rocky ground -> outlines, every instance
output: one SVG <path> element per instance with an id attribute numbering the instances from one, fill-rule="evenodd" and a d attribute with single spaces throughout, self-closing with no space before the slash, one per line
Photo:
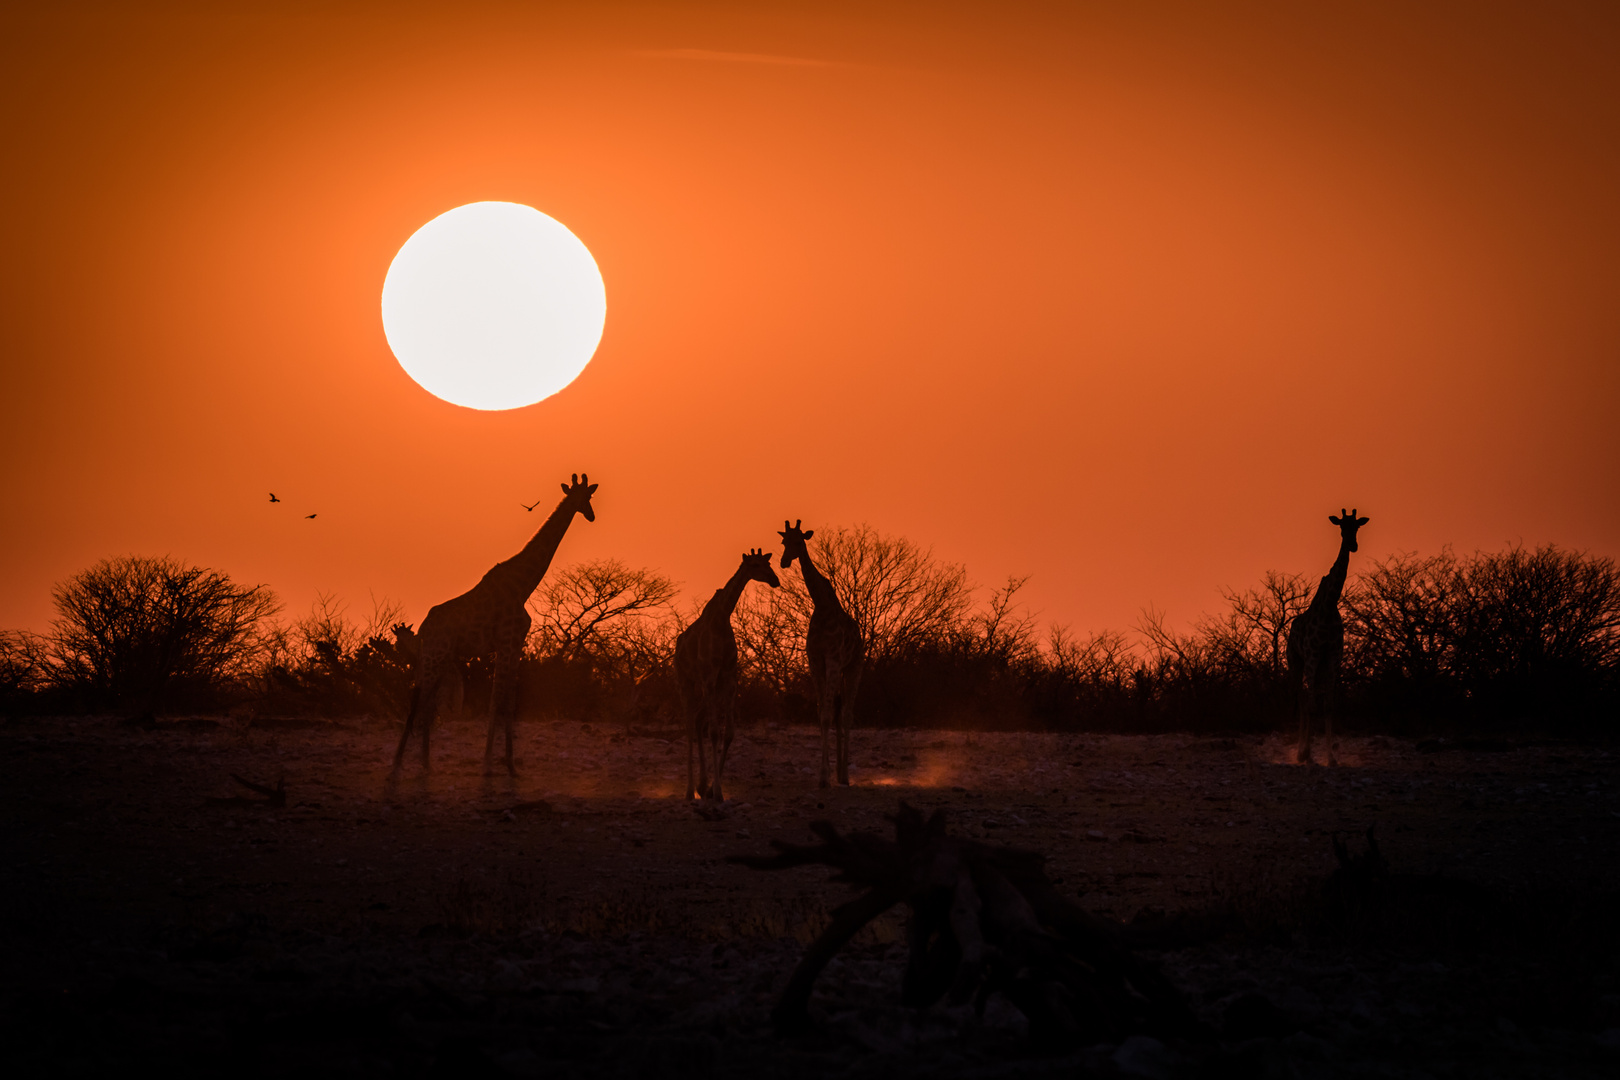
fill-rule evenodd
<path id="1" fill-rule="evenodd" d="M 1612 1076 L 1620 1066 L 1620 966 L 1612 917 L 1620 881 L 1620 757 L 1603 746 L 1345 740 L 1337 770 L 1297 768 L 1277 740 L 857 731 L 852 788 L 816 790 L 817 732 L 762 724 L 737 736 L 724 810 L 685 802 L 685 741 L 677 734 L 534 722 L 521 729 L 518 779 L 484 779 L 479 725 L 445 724 L 430 775 L 386 780 L 396 730 L 388 724 L 193 718 L 141 726 L 90 717 L 0 724 L 0 1017 L 7 1074 L 100 1075 L 143 1062 L 179 1074 L 537 1075 L 876 1076 Z M 900 1008 L 902 912 L 878 920 L 849 947 L 817 983 L 812 1034 L 779 1039 L 766 1015 L 802 950 L 849 891 L 813 868 L 763 874 L 725 862 L 727 855 L 767 852 L 770 837 L 808 842 L 810 820 L 881 831 L 900 800 L 947 810 L 954 832 L 1047 853 L 1050 875 L 1091 910 L 1127 921 L 1212 1030 L 1201 1042 L 1132 1037 L 1113 1044 L 1036 1050 L 1012 1006 Z M 1336 917 L 1322 899 L 1337 834 L 1356 852 L 1370 823 L 1397 878 L 1396 900 L 1371 917 Z M 278 806 L 231 777 L 286 791 Z"/>

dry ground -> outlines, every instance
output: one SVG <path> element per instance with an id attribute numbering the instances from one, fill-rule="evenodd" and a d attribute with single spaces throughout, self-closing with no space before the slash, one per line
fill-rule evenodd
<path id="1" fill-rule="evenodd" d="M 708 821 L 684 801 L 686 748 L 680 736 L 538 721 L 521 728 L 518 780 L 483 778 L 479 724 L 441 726 L 431 774 L 388 785 L 392 724 L 173 719 L 152 730 L 89 718 L 12 721 L 0 727 L 1 1002 L 8 1073 L 95 1074 L 142 1059 L 181 1073 L 424 1075 L 826 1075 L 1612 1075 L 1620 1065 L 1620 989 L 1611 937 L 1586 940 L 1593 912 L 1620 883 L 1620 760 L 1603 747 L 1538 745 L 1421 751 L 1409 741 L 1347 739 L 1338 770 L 1296 768 L 1277 740 L 857 731 L 853 788 L 816 791 L 817 732 L 762 725 L 739 734 L 731 756 L 726 816 Z M 1277 1031 L 1194 1047 L 1139 1040 L 1042 1057 L 1028 1048 L 1017 1012 L 994 1002 L 987 1012 L 899 1009 L 899 914 L 873 926 L 822 977 L 813 1006 L 820 1031 L 790 1042 L 772 1036 L 765 1015 L 804 945 L 848 892 L 813 869 L 761 874 L 725 863 L 728 854 L 766 852 L 769 837 L 808 841 L 808 822 L 825 817 L 844 829 L 880 829 L 900 799 L 947 810 L 957 832 L 1048 853 L 1050 872 L 1089 907 L 1125 920 L 1152 909 L 1225 913 L 1192 941 L 1154 955 L 1217 1031 L 1231 1002 L 1258 992 L 1281 1014 Z M 1506 918 L 1554 928 L 1506 947 L 1493 935 L 1428 943 L 1324 932 L 1312 919 L 1335 833 L 1358 835 L 1373 822 L 1395 870 L 1474 880 L 1508 905 Z M 240 803 L 232 772 L 264 785 L 286 780 L 286 807 Z"/>

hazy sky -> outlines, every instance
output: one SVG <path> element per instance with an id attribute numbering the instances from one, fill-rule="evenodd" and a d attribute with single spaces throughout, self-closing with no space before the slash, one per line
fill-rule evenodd
<path id="1" fill-rule="evenodd" d="M 790 515 L 811 527 L 861 522 L 929 544 L 987 586 L 1018 572 L 1040 616 L 1084 629 L 1130 625 L 1148 603 L 1184 623 L 1269 568 L 1322 574 L 1337 550 L 1328 514 L 1353 505 L 1370 518 L 1359 556 L 1549 542 L 1620 555 L 1620 37 L 1611 5 L 878 5 L 340 5 L 61 6 L 0 14 L 1 192 L 0 627 L 45 628 L 53 583 L 109 554 L 170 554 L 276 588 L 296 616 L 322 590 L 368 612 L 371 594 L 403 601 L 413 622 L 523 544 L 575 470 L 600 483 L 596 524 L 574 523 L 558 564 L 607 555 L 661 570 L 704 597 Z M 445 209 L 486 198 L 527 203 L 566 223 L 596 255 L 609 307 L 601 350 L 574 386 L 541 404 L 504 414 L 441 403 L 411 382 L 387 351 L 378 302 L 389 260 L 412 232 Z"/>

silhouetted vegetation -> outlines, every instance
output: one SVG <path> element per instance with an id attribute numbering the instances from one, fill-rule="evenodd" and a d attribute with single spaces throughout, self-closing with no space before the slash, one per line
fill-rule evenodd
<path id="1" fill-rule="evenodd" d="M 1376 564 L 1346 593 L 1347 665 L 1356 680 L 1352 690 L 1363 713 L 1384 726 L 1413 727 L 1435 716 L 1495 728 L 1527 726 L 1552 730 L 1595 728 L 1614 715 L 1620 696 L 1620 576 L 1613 561 L 1548 546 L 1531 550 L 1517 547 L 1460 559 L 1448 550 L 1434 556 L 1398 555 Z"/>
<path id="2" fill-rule="evenodd" d="M 674 605 L 678 590 L 673 581 L 651 570 L 630 568 L 618 560 L 601 559 L 561 568 L 551 573 L 528 603 L 533 622 L 526 656 L 521 668 L 521 697 L 527 709 L 576 718 L 648 723 L 674 723 L 678 713 L 673 672 L 674 641 L 684 622 Z"/>
<path id="3" fill-rule="evenodd" d="M 224 572 L 185 564 L 170 558 L 123 557 L 104 560 L 58 585 L 53 592 L 58 616 L 45 638 L 8 649 L 8 667 L 30 662 L 32 671 L 14 673 L 11 677 L 19 687 L 30 682 L 53 693 L 59 704 L 91 709 L 158 710 L 176 705 L 217 705 L 221 699 L 248 689 L 273 645 L 269 621 L 280 605 L 266 585 L 236 585 Z"/>
<path id="4" fill-rule="evenodd" d="M 1251 588 L 1223 592 L 1224 608 L 1180 630 L 1151 608 L 1131 631 L 1073 632 L 1062 624 L 1043 628 L 1021 602 L 1024 577 L 979 594 L 964 570 L 911 541 L 864 527 L 817 530 L 812 552 L 869 643 L 857 714 L 860 725 L 1139 732 L 1273 730 L 1293 725 L 1285 655 L 1288 623 L 1307 606 L 1316 582 L 1306 575 L 1272 572 Z M 1613 560 L 1549 546 L 1472 554 L 1399 554 L 1372 563 L 1348 583 L 1341 606 L 1346 626 L 1343 721 L 1352 730 L 1405 733 L 1534 731 L 1557 734 L 1603 731 L 1620 703 L 1620 575 Z M 398 606 L 377 602 L 364 622 L 351 619 L 341 601 L 323 595 L 306 616 L 283 625 L 270 590 L 169 559 L 107 559 L 57 587 L 58 619 L 48 634 L 0 634 L 0 707 L 13 711 L 203 707 L 253 696 L 263 713 L 400 716 L 409 700 L 415 637 Z M 608 559 L 556 568 L 529 602 L 534 624 L 520 674 L 525 713 L 646 726 L 675 727 L 680 716 L 671 664 L 674 639 L 688 617 L 669 578 Z M 741 663 L 739 719 L 814 719 L 803 641 L 812 606 L 799 574 L 785 574 L 780 589 L 749 591 L 734 615 Z M 490 664 L 473 657 L 440 702 L 446 712 L 481 716 L 489 705 Z"/>
<path id="5" fill-rule="evenodd" d="M 1291 726 L 1294 708 L 1286 671 L 1287 626 L 1308 605 L 1316 583 L 1306 575 L 1268 572 L 1255 587 L 1224 591 L 1225 609 L 1178 632 L 1158 611 L 1146 610 L 1133 634 L 1105 630 L 1081 637 L 1058 625 L 1041 636 L 1035 620 L 1018 600 L 1025 578 L 1011 578 L 977 604 L 962 567 L 937 562 L 927 550 L 865 528 L 818 533 L 813 554 L 871 641 L 858 715 L 864 725 L 961 727 L 978 729 L 1259 731 Z M 1549 547 L 1470 555 L 1393 556 L 1352 579 L 1342 602 L 1348 648 L 1343 671 L 1345 719 L 1362 730 L 1407 731 L 1493 727 L 1568 732 L 1597 730 L 1620 702 L 1620 576 L 1612 560 Z M 738 636 L 746 654 L 745 675 L 790 718 L 805 711 L 797 700 L 808 691 L 801 644 L 810 606 L 801 582 L 789 575 L 778 592 L 755 596 L 738 611 Z"/>
<path id="6" fill-rule="evenodd" d="M 47 686 L 47 640 L 40 635 L 19 631 L 0 631 L 0 711 L 18 710 L 29 706 Z"/>
<path id="7" fill-rule="evenodd" d="M 330 594 L 320 594 L 307 614 L 286 627 L 276 626 L 271 633 L 271 648 L 263 666 L 258 704 L 269 713 L 335 716 L 371 714 L 392 715 L 408 707 L 411 685 L 411 666 L 415 653 L 413 632 L 402 620 L 400 606 L 388 601 L 374 602 L 371 616 L 362 627 L 349 619 L 346 604 Z"/>

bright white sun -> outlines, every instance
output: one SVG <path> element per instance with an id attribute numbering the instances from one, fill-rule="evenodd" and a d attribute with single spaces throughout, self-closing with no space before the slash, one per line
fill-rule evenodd
<path id="1" fill-rule="evenodd" d="M 505 410 L 532 404 L 559 392 L 577 377 L 597 349 L 605 319 L 605 288 L 597 264 L 584 244 L 560 222 L 526 205 L 503 202 L 481 202 L 460 206 L 429 221 L 408 239 L 392 261 L 382 291 L 382 316 L 387 342 L 404 370 L 422 387 L 447 402 L 482 410 Z"/>

